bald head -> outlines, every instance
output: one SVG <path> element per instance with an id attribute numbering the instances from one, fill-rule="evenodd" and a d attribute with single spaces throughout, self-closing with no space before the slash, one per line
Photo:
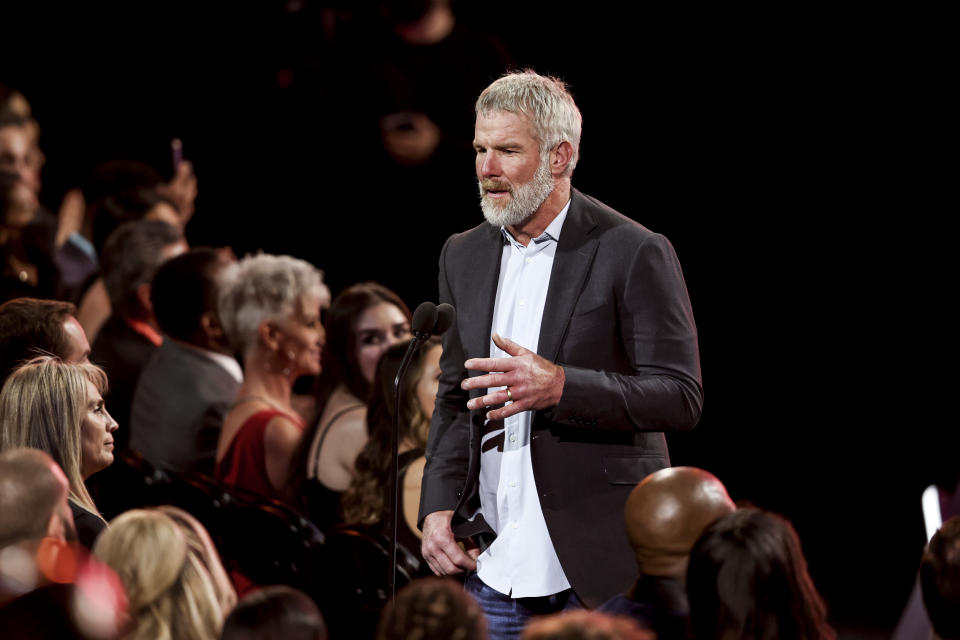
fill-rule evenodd
<path id="1" fill-rule="evenodd" d="M 0 543 L 0 548 L 49 536 L 65 539 L 73 537 L 74 526 L 68 502 L 68 481 L 63 472 L 50 456 L 40 450 L 27 448 L 16 448 L 0 453 Z"/>
<path id="2" fill-rule="evenodd" d="M 633 489 L 627 501 L 625 509 L 625 519 L 628 538 L 635 552 L 640 572 L 645 575 L 668 577 L 684 581 L 690 550 L 705 528 L 719 517 L 735 510 L 735 506 L 722 483 L 710 473 L 694 467 L 674 467 L 661 470 L 649 475 Z"/>

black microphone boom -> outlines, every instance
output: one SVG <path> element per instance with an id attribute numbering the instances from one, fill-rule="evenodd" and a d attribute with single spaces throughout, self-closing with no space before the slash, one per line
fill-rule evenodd
<path id="1" fill-rule="evenodd" d="M 447 303 L 436 305 L 431 302 L 423 302 L 416 309 L 411 320 L 411 329 L 415 337 L 411 341 L 403 358 L 394 381 L 394 401 L 392 456 L 393 467 L 390 515 L 391 519 L 389 532 L 390 540 L 389 556 L 388 595 L 389 601 L 394 601 L 396 590 L 396 565 L 399 498 L 399 422 L 401 397 L 400 384 L 413 354 L 419 346 L 433 335 L 439 335 L 446 331 L 453 323 L 455 318 L 455 308 Z"/>

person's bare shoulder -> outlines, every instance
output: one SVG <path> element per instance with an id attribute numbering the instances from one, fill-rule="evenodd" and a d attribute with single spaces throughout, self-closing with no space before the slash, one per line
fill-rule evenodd
<path id="1" fill-rule="evenodd" d="M 339 463 L 345 467 L 352 468 L 357 456 L 367 441 L 368 435 L 366 420 L 367 413 L 365 408 L 358 408 L 357 410 L 349 411 L 343 414 L 329 426 L 329 433 L 327 440 L 332 448 L 337 452 L 336 456 Z"/>

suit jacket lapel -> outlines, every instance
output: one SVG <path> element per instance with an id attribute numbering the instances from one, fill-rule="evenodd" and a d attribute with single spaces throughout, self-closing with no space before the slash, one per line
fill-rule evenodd
<path id="1" fill-rule="evenodd" d="M 588 207 L 583 195 L 575 189 L 571 189 L 571 205 L 562 229 L 554 260 L 546 302 L 543 315 L 537 352 L 543 357 L 555 362 L 572 313 L 583 287 L 597 250 L 598 238 L 590 232 L 596 227 L 596 222 Z"/>
<path id="2" fill-rule="evenodd" d="M 471 326 L 480 326 L 480 331 L 466 330 L 461 332 L 462 342 L 466 357 L 489 357 L 493 312 L 495 304 L 501 262 L 503 239 L 500 230 L 488 224 L 483 224 L 485 228 L 479 238 L 480 246 L 474 251 L 463 252 L 472 261 L 467 270 L 466 286 L 462 290 L 467 293 L 458 300 L 458 322 L 468 318 Z"/>

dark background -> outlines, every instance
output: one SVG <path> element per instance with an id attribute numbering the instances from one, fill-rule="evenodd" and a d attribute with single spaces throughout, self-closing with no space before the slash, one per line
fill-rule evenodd
<path id="1" fill-rule="evenodd" d="M 947 169 L 932 159 L 945 144 L 940 119 L 947 104 L 933 16 L 863 14 L 650 12 L 596 9 L 562 13 L 550 2 L 508 8 L 455 4 L 461 26 L 497 37 L 517 66 L 557 75 L 568 81 L 584 116 L 583 142 L 574 185 L 671 239 L 682 262 L 699 329 L 705 391 L 704 417 L 694 433 L 669 435 L 673 463 L 706 467 L 725 481 L 732 496 L 789 516 L 801 536 L 814 578 L 838 627 L 860 636 L 892 630 L 908 594 L 924 542 L 919 493 L 933 481 L 951 487 L 956 479 L 954 423 L 947 420 L 952 288 L 936 279 L 948 268 L 947 235 L 936 217 L 953 213 L 934 196 Z M 199 178 L 200 194 L 188 234 L 192 244 L 232 245 L 239 256 L 250 250 L 290 253 L 324 268 L 333 293 L 357 280 L 374 278 L 397 290 L 411 306 L 436 296 L 436 258 L 447 235 L 480 223 L 469 151 L 456 152 L 436 173 L 391 172 L 376 148 L 363 72 L 369 59 L 390 54 L 364 10 L 344 4 L 336 10 L 309 3 L 254 3 L 256 8 L 181 2 L 109 3 L 79 10 L 41 2 L 7 13 L 0 79 L 20 88 L 32 103 L 47 157 L 42 198 L 50 208 L 98 162 L 117 157 L 140 159 L 169 174 L 169 140 L 179 136 Z M 470 53 L 449 62 L 452 86 L 479 64 Z M 472 103 L 464 103 L 464 124 L 444 133 L 470 140 Z"/>

